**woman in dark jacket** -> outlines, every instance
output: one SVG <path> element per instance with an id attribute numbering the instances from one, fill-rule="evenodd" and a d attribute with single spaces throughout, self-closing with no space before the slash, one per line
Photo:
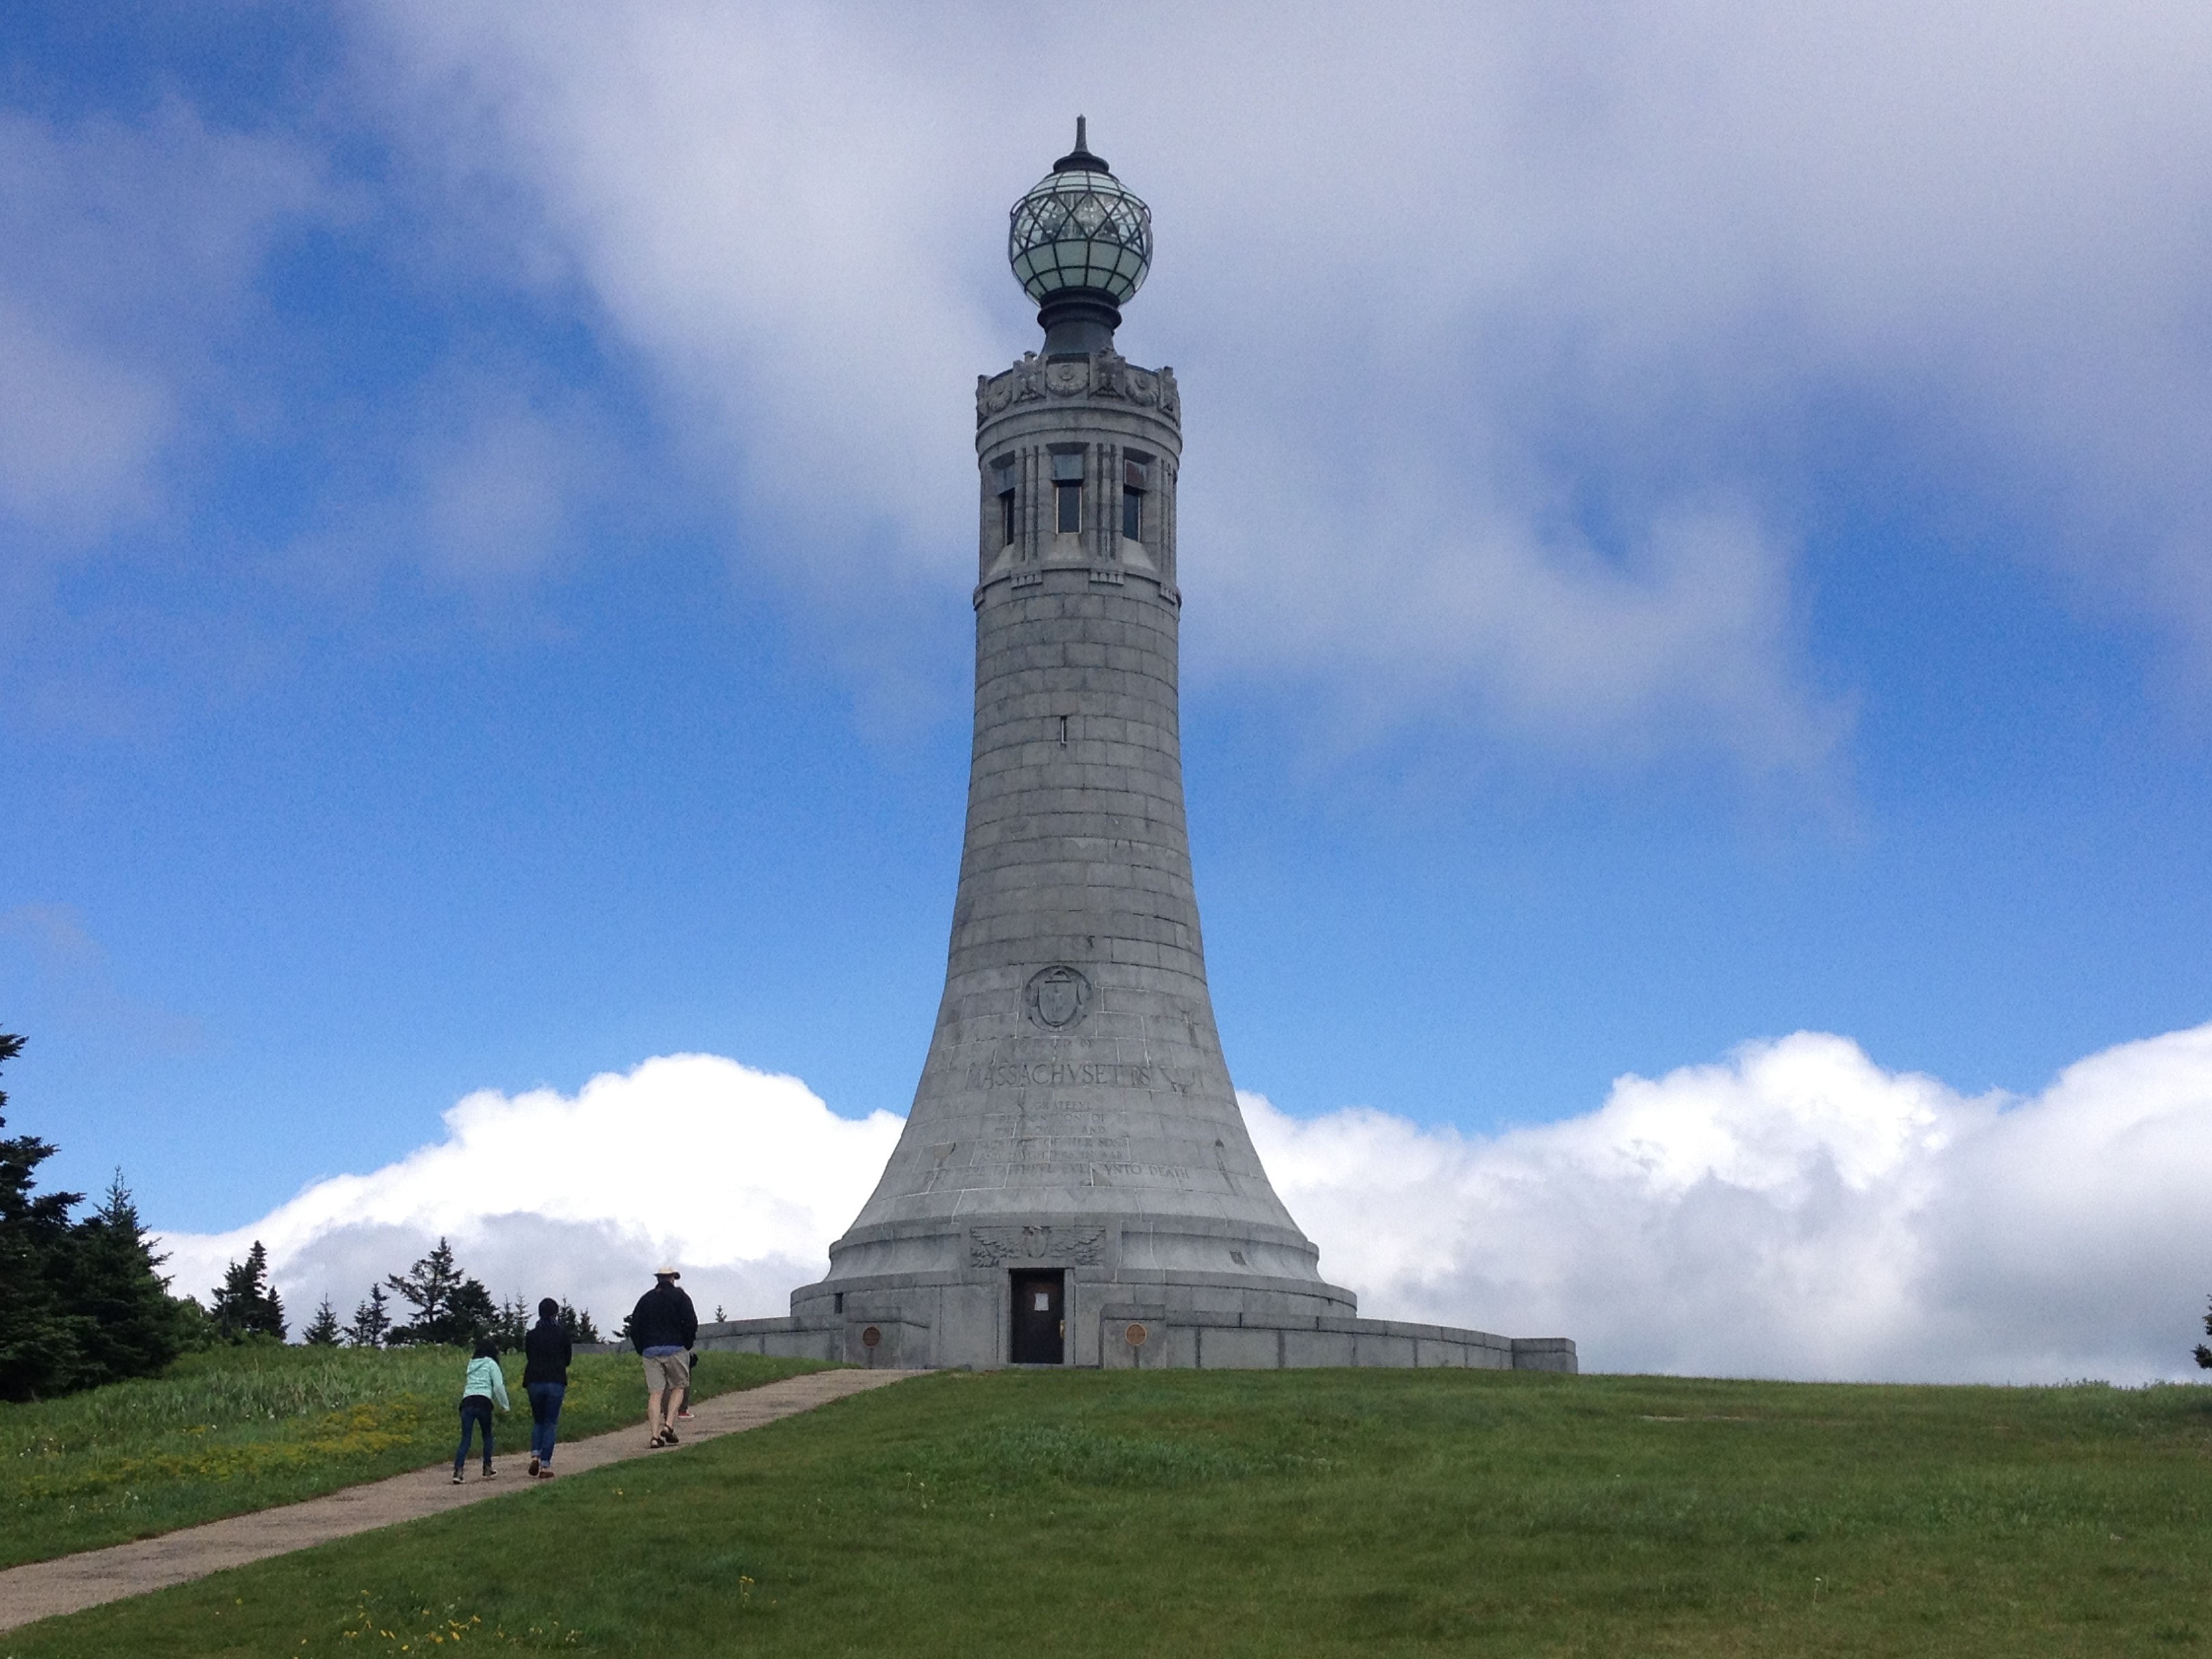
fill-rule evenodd
<path id="1" fill-rule="evenodd" d="M 573 1352 L 570 1336 L 560 1320 L 558 1302 L 548 1297 L 538 1304 L 538 1322 L 526 1333 L 524 1386 L 530 1402 L 533 1418 L 529 1476 L 551 1479 L 556 1431 Z"/>

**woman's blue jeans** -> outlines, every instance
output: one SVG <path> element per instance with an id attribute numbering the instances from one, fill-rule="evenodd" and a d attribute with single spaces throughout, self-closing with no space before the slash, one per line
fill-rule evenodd
<path id="1" fill-rule="evenodd" d="M 472 1395 L 463 1400 L 459 1406 L 461 1436 L 454 1461 L 454 1471 L 457 1475 L 461 1473 L 469 1452 L 473 1431 L 481 1425 L 483 1444 L 483 1468 L 488 1471 L 491 1468 L 493 1455 L 493 1431 L 492 1402 L 488 1398 Z"/>
<path id="2" fill-rule="evenodd" d="M 565 1383 L 537 1382 L 526 1385 L 532 1413 L 531 1454 L 545 1466 L 552 1462 L 556 1427 L 565 1391 Z"/>

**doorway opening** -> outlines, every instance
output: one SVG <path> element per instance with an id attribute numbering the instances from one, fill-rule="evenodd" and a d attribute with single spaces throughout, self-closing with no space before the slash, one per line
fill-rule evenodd
<path id="1" fill-rule="evenodd" d="M 1012 1273 L 1011 1362 L 1018 1364 L 1060 1364 L 1065 1363 L 1065 1270 L 1018 1270 Z"/>

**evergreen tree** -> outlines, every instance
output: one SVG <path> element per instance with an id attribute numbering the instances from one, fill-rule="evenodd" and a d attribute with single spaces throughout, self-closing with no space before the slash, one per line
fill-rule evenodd
<path id="1" fill-rule="evenodd" d="M 80 1344 L 81 1385 L 158 1374 L 182 1351 L 183 1340 L 176 1310 L 158 1268 L 166 1257 L 155 1255 L 120 1170 L 117 1170 L 99 1209 L 71 1230 L 60 1276 L 70 1307 L 88 1322 Z"/>
<path id="2" fill-rule="evenodd" d="M 346 1341 L 352 1346 L 374 1349 L 383 1346 L 392 1326 L 384 1288 L 380 1285 L 372 1285 L 368 1298 L 359 1304 L 345 1332 Z"/>
<path id="3" fill-rule="evenodd" d="M 228 1263 L 223 1284 L 213 1291 L 214 1304 L 210 1313 L 222 1335 L 230 1341 L 242 1341 L 261 1335 L 284 1341 L 288 1331 L 281 1298 L 267 1279 L 267 1253 L 262 1241 L 252 1242 L 246 1261 Z"/>
<path id="4" fill-rule="evenodd" d="M 70 1231 L 70 1212 L 83 1195 L 67 1192 L 33 1195 L 37 1169 L 57 1148 L 35 1137 L 0 1138 L 0 1399 L 28 1400 L 70 1388 L 84 1370 L 83 1348 L 90 1322 L 69 1306 L 58 1278 Z M 21 1036 L 0 1032 L 0 1065 L 17 1056 L 24 1044 Z M 8 1097 L 0 1091 L 0 1109 Z"/>
<path id="5" fill-rule="evenodd" d="M 308 1325 L 303 1329 L 301 1340 L 305 1345 L 334 1347 L 339 1345 L 343 1332 L 329 1295 L 325 1292 Z"/>
<path id="6" fill-rule="evenodd" d="M 564 1298 L 560 1303 L 558 1319 L 572 1341 L 577 1343 L 597 1343 L 602 1340 L 598 1328 L 588 1310 L 575 1308 Z"/>
<path id="7" fill-rule="evenodd" d="M 2201 1368 L 2212 1369 L 2212 1348 L 2202 1344 L 2197 1346 L 2194 1351 L 2196 1361 Z M 2204 1318 L 2204 1326 L 2208 1334 L 2212 1334 L 2212 1310 L 2209 1310 Z M 4 1100 L 4 1097 L 0 1097 L 0 1100 Z"/>
<path id="8" fill-rule="evenodd" d="M 407 1323 L 395 1327 L 386 1338 L 389 1345 L 434 1344 L 465 1346 L 489 1331 L 497 1321 L 498 1311 L 487 1288 L 478 1280 L 460 1272 L 449 1242 L 441 1235 L 435 1247 L 403 1275 L 388 1275 L 385 1284 L 409 1304 L 415 1315 Z"/>
<path id="9" fill-rule="evenodd" d="M 532 1320 L 532 1310 L 518 1291 L 500 1303 L 496 1314 L 486 1334 L 506 1352 L 522 1349 Z"/>

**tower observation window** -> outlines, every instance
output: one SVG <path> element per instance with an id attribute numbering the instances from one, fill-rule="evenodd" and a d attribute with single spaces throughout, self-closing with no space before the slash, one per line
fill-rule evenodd
<path id="1" fill-rule="evenodd" d="M 1000 507 L 1002 545 L 1013 545 L 1017 537 L 1017 458 L 1011 455 L 994 460 L 991 470 Z"/>
<path id="2" fill-rule="evenodd" d="M 1078 534 L 1082 529 L 1084 456 L 1080 453 L 1055 453 L 1053 457 L 1056 531 L 1061 534 Z"/>
<path id="3" fill-rule="evenodd" d="M 1124 538 L 1139 541 L 1143 540 L 1145 517 L 1144 512 L 1145 496 L 1151 483 L 1150 456 L 1134 451 L 1126 452 L 1122 468 L 1121 532 Z"/>

